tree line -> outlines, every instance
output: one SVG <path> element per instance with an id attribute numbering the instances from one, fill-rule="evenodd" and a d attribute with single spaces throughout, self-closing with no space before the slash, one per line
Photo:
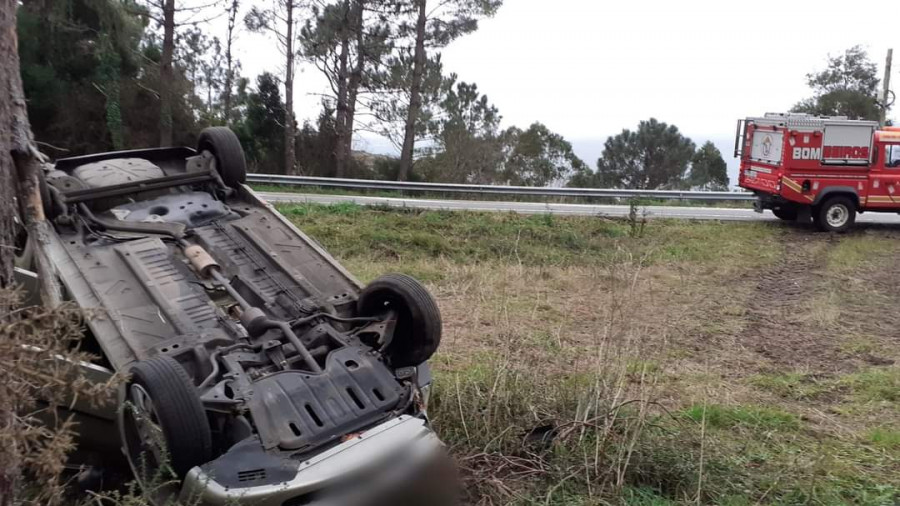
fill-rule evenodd
<path id="1" fill-rule="evenodd" d="M 728 188 L 727 168 L 720 152 L 709 141 L 698 147 L 674 126 L 651 119 L 608 139 L 594 169 L 577 157 L 568 141 L 539 122 L 525 127 L 501 127 L 502 115 L 477 86 L 444 69 L 440 51 L 454 40 L 478 29 L 479 20 L 495 15 L 503 0 L 268 0 L 249 6 L 234 0 L 92 0 L 22 0 L 17 17 L 22 79 L 33 129 L 42 149 L 55 157 L 128 148 L 194 144 L 196 134 L 207 125 L 228 125 L 241 137 L 252 170 L 272 173 L 490 184 L 600 186 L 635 188 Z M 846 103 L 872 104 L 857 95 L 874 96 L 877 80 L 864 52 L 855 47 L 824 73 L 809 76 L 817 96 L 798 104 L 797 109 L 819 112 L 843 108 Z M 283 68 L 250 79 L 244 75 L 235 50 L 245 32 L 265 33 L 283 59 Z M 294 113 L 295 71 L 299 61 L 309 62 L 328 83 L 318 116 L 299 122 Z M 368 156 L 352 151 L 355 136 L 362 131 L 384 136 L 396 146 L 399 156 Z M 212 33 L 211 17 L 225 19 L 223 33 Z"/>

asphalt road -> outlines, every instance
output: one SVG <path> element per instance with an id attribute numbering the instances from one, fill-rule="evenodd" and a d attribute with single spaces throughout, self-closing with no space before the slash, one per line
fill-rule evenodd
<path id="1" fill-rule="evenodd" d="M 422 199 L 335 195 L 261 192 L 260 196 L 272 203 L 306 203 L 331 204 L 351 202 L 361 205 L 401 207 L 422 209 L 514 212 L 524 214 L 545 214 L 591 216 L 626 217 L 631 209 L 626 205 L 556 204 L 549 203 Z M 736 221 L 777 220 L 769 211 L 759 214 L 750 209 L 706 207 L 647 206 L 640 209 L 649 218 L 659 218 Z M 877 223 L 900 224 L 900 215 L 891 213 L 868 213 L 859 215 L 856 221 L 864 223 Z"/>

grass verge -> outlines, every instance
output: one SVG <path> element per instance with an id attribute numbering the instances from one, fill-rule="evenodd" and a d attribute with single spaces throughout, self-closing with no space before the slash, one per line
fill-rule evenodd
<path id="1" fill-rule="evenodd" d="M 847 327 L 846 287 L 865 287 L 867 296 L 887 304 L 900 301 L 892 283 L 846 283 L 884 272 L 887 255 L 877 254 L 861 242 L 876 238 L 882 253 L 887 246 L 878 230 L 834 240 L 772 223 L 727 223 L 654 220 L 634 237 L 626 220 L 365 208 L 354 206 L 281 206 L 282 212 L 321 243 L 364 281 L 388 271 L 403 271 L 424 279 L 438 298 L 444 318 L 444 340 L 433 362 L 436 378 L 431 414 L 436 428 L 458 458 L 472 504 L 557 505 L 632 504 L 896 504 L 900 499 L 900 448 L 897 443 L 897 372 L 888 343 L 897 343 L 891 313 L 882 314 L 876 325 Z M 746 308 L 767 301 L 778 323 L 799 336 L 795 349 L 777 350 L 794 356 L 792 360 L 773 360 L 765 342 L 747 341 L 766 313 Z M 810 275 L 782 283 L 789 270 L 777 266 L 797 248 L 822 253 L 824 263 L 804 263 Z M 841 360 L 840 365 L 804 360 L 818 345 Z M 809 289 L 811 297 L 782 298 L 759 288 L 784 285 L 795 294 Z M 879 365 L 865 362 L 876 351 Z"/>

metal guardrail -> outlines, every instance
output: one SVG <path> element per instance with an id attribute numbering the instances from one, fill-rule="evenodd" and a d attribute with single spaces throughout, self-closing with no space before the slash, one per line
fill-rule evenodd
<path id="1" fill-rule="evenodd" d="M 756 198 L 752 193 L 740 192 L 653 190 L 538 187 L 458 184 L 349 179 L 318 177 L 278 175 L 252 173 L 247 175 L 247 180 L 251 183 L 290 186 L 303 186 L 362 189 L 373 190 L 420 191 L 450 193 L 490 194 L 527 196 L 638 198 L 685 200 L 717 200 L 750 201 Z"/>

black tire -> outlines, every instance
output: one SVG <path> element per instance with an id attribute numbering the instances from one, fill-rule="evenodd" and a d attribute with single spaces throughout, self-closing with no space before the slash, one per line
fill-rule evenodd
<path id="1" fill-rule="evenodd" d="M 442 331 L 442 323 L 439 309 L 434 299 L 424 286 L 414 278 L 404 274 L 392 273 L 380 277 L 373 281 L 361 292 L 358 302 L 358 313 L 364 316 L 379 316 L 389 309 L 397 311 L 397 322 L 392 340 L 385 353 L 393 367 L 415 366 L 427 361 L 439 347 Z"/>
<path id="2" fill-rule="evenodd" d="M 776 209 L 772 209 L 773 214 L 778 218 L 785 221 L 795 221 L 798 216 L 798 210 L 793 207 L 781 207 Z"/>
<path id="3" fill-rule="evenodd" d="M 827 199 L 813 210 L 813 216 L 816 227 L 821 231 L 841 233 L 845 232 L 852 228 L 855 222 L 856 214 L 856 205 L 853 199 L 846 196 L 836 196 Z"/>
<path id="4" fill-rule="evenodd" d="M 119 428 L 125 454 L 137 479 L 159 479 L 156 475 L 163 463 L 158 455 L 153 454 L 150 446 L 145 446 L 138 420 L 148 420 L 161 429 L 169 465 L 179 480 L 192 468 L 207 462 L 212 458 L 212 443 L 211 432 L 205 412 L 197 394 L 193 383 L 187 373 L 177 361 L 167 356 L 158 356 L 136 363 L 130 370 L 131 377 L 125 387 L 125 392 L 119 410 Z M 136 408 L 142 403 L 135 396 L 137 386 L 148 395 L 152 405 L 140 414 Z"/>
<path id="5" fill-rule="evenodd" d="M 224 183 L 229 187 L 236 188 L 246 182 L 246 162 L 244 153 L 239 140 L 232 130 L 226 127 L 208 127 L 201 132 L 198 142 L 198 152 L 208 151 L 215 157 L 217 170 Z"/>

